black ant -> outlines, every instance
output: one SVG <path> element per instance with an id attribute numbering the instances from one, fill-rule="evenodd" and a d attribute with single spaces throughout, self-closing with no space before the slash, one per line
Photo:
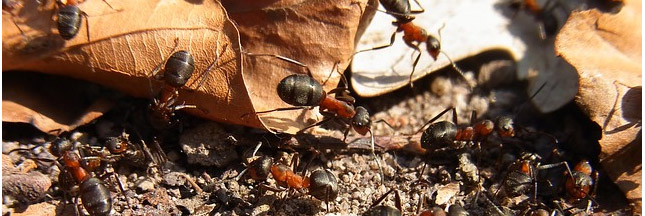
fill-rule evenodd
<path id="1" fill-rule="evenodd" d="M 341 79 L 346 86 L 333 89 L 328 92 L 324 91 L 321 84 L 313 78 L 311 71 L 308 66 L 295 60 L 282 56 L 270 54 L 261 54 L 247 53 L 247 55 L 256 56 L 270 56 L 305 68 L 308 75 L 300 74 L 293 74 L 286 77 L 280 81 L 277 87 L 278 96 L 285 102 L 294 106 L 292 107 L 278 108 L 271 110 L 249 113 L 243 115 L 268 113 L 278 111 L 282 111 L 302 109 L 312 109 L 319 106 L 322 114 L 326 115 L 324 119 L 318 122 L 301 129 L 296 133 L 299 133 L 313 127 L 321 125 L 333 119 L 342 119 L 349 127 L 345 130 L 344 135 L 343 142 L 345 142 L 350 129 L 352 129 L 361 135 L 366 135 L 369 131 L 371 139 L 371 150 L 372 154 L 376 160 L 374 145 L 374 136 L 371 130 L 371 122 L 368 110 L 361 106 L 354 107 L 355 99 L 349 95 L 347 88 L 348 84 L 344 76 L 341 73 Z M 382 176 L 382 169 L 379 161 L 376 161 Z M 336 69 L 338 64 L 334 64 Z M 334 93 L 334 97 L 329 95 Z M 337 69 L 336 72 L 340 73 Z"/>
<path id="2" fill-rule="evenodd" d="M 57 28 L 60 36 L 65 40 L 69 40 L 75 37 L 79 32 L 82 21 L 82 16 L 86 18 L 85 26 L 87 33 L 88 41 L 90 41 L 89 26 L 89 22 L 87 21 L 88 15 L 79 8 L 77 4 L 81 3 L 77 0 L 57 0 L 56 2 L 58 6 L 57 18 Z M 103 0 L 109 7 L 117 11 L 121 11 L 115 9 L 105 0 Z"/>

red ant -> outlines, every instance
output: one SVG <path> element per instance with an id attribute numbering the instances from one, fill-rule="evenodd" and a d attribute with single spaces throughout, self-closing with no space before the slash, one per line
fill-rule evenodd
<path id="1" fill-rule="evenodd" d="M 565 185 L 566 190 L 570 197 L 576 199 L 581 199 L 595 192 L 596 186 L 595 182 L 597 182 L 598 176 L 598 172 L 593 170 L 593 169 L 587 160 L 581 160 L 574 168 L 571 173 L 572 178 L 567 178 Z M 592 185 L 594 190 L 592 191 Z"/>
<path id="2" fill-rule="evenodd" d="M 52 145 L 50 151 L 54 156 L 58 157 L 58 161 L 46 158 L 33 158 L 41 161 L 54 162 L 61 170 L 58 179 L 61 189 L 67 193 L 72 194 L 75 198 L 74 202 L 75 206 L 76 215 L 80 215 L 78 200 L 79 196 L 84 208 L 92 215 L 109 215 L 112 209 L 112 199 L 109 190 L 103 181 L 95 177 L 87 168 L 83 166 L 83 160 L 73 149 L 73 143 L 66 139 L 57 139 Z M 14 149 L 8 153 L 15 151 L 29 151 L 32 149 Z"/>
<path id="3" fill-rule="evenodd" d="M 154 128 L 159 130 L 169 128 L 173 122 L 171 120 L 174 115 L 175 111 L 187 108 L 197 109 L 197 105 L 176 104 L 179 97 L 179 89 L 185 86 L 188 81 L 192 76 L 195 68 L 195 62 L 193 56 L 187 51 L 181 50 L 174 53 L 153 69 L 152 76 L 164 79 L 164 84 L 158 97 L 154 98 L 152 103 L 149 108 L 149 113 L 148 118 L 151 124 Z M 216 52 L 216 59 L 209 66 L 202 75 L 202 79 L 196 88 L 201 87 L 208 73 L 215 65 L 219 59 L 219 52 Z M 178 45 L 178 39 L 175 39 L 175 44 L 172 50 L 174 51 Z M 163 69 L 163 73 L 159 74 L 161 67 L 164 62 Z M 228 45 L 224 45 L 225 50 Z M 204 110 L 202 112 L 208 112 Z"/>
<path id="4" fill-rule="evenodd" d="M 281 80 L 277 87 L 278 96 L 285 102 L 294 106 L 244 114 L 243 117 L 250 114 L 260 114 L 278 111 L 282 111 L 302 109 L 312 109 L 319 106 L 322 114 L 326 115 L 324 119 L 318 122 L 301 129 L 296 133 L 299 133 L 313 127 L 321 125 L 333 119 L 341 119 L 349 126 L 344 133 L 343 143 L 345 142 L 350 129 L 352 129 L 361 135 L 365 135 L 369 132 L 371 139 L 371 152 L 376 160 L 374 145 L 374 136 L 371 130 L 371 121 L 367 109 L 361 106 L 354 107 L 355 99 L 349 95 L 347 88 L 348 84 L 344 76 L 341 73 L 341 79 L 346 86 L 333 89 L 328 92 L 324 91 L 321 84 L 313 78 L 310 68 L 306 65 L 295 60 L 282 56 L 270 54 L 263 54 L 245 53 L 251 56 L 267 56 L 276 58 L 286 62 L 298 65 L 306 69 L 308 75 L 298 74 L 290 75 Z M 379 161 L 376 161 L 382 177 L 382 169 Z M 336 70 L 338 64 L 334 64 Z M 334 93 L 334 97 L 329 95 Z M 337 69 L 336 72 L 340 73 Z"/>
<path id="5" fill-rule="evenodd" d="M 129 134 L 123 132 L 120 136 L 114 137 L 108 137 L 103 147 L 85 145 L 80 148 L 84 151 L 80 151 L 84 154 L 83 160 L 88 168 L 92 170 L 102 165 L 101 162 L 113 163 L 124 160 L 133 165 L 140 167 L 149 167 L 147 168 L 155 167 L 160 168 L 167 160 L 166 156 L 158 145 L 156 147 L 155 156 L 148 148 L 144 142 L 142 145 L 134 145 L 129 138 Z M 152 166 L 149 166 L 149 162 L 153 162 Z"/>
<path id="6" fill-rule="evenodd" d="M 426 49 L 435 62 L 441 52 L 449 61 L 454 69 L 458 72 L 461 77 L 465 80 L 463 73 L 446 53 L 441 50 L 441 44 L 440 40 L 441 34 L 441 30 L 445 27 L 445 23 L 438 31 L 439 39 L 431 35 L 429 35 L 425 29 L 414 24 L 411 19 L 397 17 L 397 21 L 392 22 L 393 25 L 397 27 L 396 31 L 392 33 L 389 44 L 359 51 L 353 54 L 352 56 L 362 52 L 383 49 L 392 46 L 395 41 L 396 35 L 399 31 L 404 33 L 402 38 L 407 45 L 419 53 L 418 54 L 414 61 L 412 71 L 409 77 L 409 82 L 412 89 L 413 86 L 412 79 L 417 65 L 420 59 L 422 52 L 421 48 L 419 47 L 422 43 L 426 43 Z"/>
<path id="7" fill-rule="evenodd" d="M 296 173 L 286 165 L 278 163 L 274 163 L 272 158 L 268 156 L 262 156 L 253 161 L 249 165 L 235 180 L 238 181 L 247 173 L 254 181 L 263 181 L 267 179 L 270 172 L 279 186 L 287 188 L 292 188 L 298 190 L 305 189 L 305 188 L 309 190 L 309 194 L 320 200 L 327 202 L 327 205 L 338 196 L 338 186 L 337 179 L 331 171 L 320 169 L 316 170 L 307 177 L 306 174 L 306 170 L 310 163 L 305 166 L 305 169 L 301 175 Z M 262 188 L 277 192 L 284 191 L 281 189 L 273 188 L 261 184 Z M 261 144 L 261 142 L 255 149 L 253 156 L 254 157 Z M 297 165 L 293 164 L 295 168 Z"/>
<path id="8" fill-rule="evenodd" d="M 422 131 L 421 142 L 422 147 L 428 150 L 433 150 L 447 147 L 451 147 L 457 149 L 462 148 L 468 144 L 472 144 L 473 141 L 481 141 L 491 134 L 495 131 L 502 137 L 510 137 L 514 136 L 514 130 L 512 118 L 507 117 L 499 117 L 494 124 L 491 120 L 483 120 L 474 124 L 473 125 L 459 128 L 458 125 L 456 109 L 452 107 L 450 107 L 440 113 L 427 122 L 418 130 L 413 134 L 417 134 Z M 434 122 L 450 110 L 453 110 L 453 122 L 447 121 Z M 476 114 L 474 111 L 471 117 L 471 122 L 474 122 Z M 429 127 L 424 130 L 427 125 Z"/>

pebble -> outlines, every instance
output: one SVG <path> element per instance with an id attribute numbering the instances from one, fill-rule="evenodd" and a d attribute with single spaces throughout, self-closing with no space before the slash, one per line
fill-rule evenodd
<path id="1" fill-rule="evenodd" d="M 155 184 L 151 181 L 147 179 L 143 179 L 145 180 L 139 181 L 136 184 L 136 189 L 141 193 L 152 191 L 155 189 Z"/>
<path id="2" fill-rule="evenodd" d="M 180 143 L 182 150 L 187 156 L 188 163 L 209 166 L 223 167 L 238 159 L 239 156 L 235 150 L 235 144 L 230 141 L 235 139 L 229 139 L 230 134 L 223 129 L 218 123 L 210 122 L 185 131 L 180 138 Z"/>
<path id="3" fill-rule="evenodd" d="M 37 201 L 44 197 L 48 189 L 51 187 L 52 183 L 49 177 L 44 175 L 39 172 L 31 172 L 27 173 L 22 173 L 4 174 L 2 177 L 2 189 L 3 195 L 9 195 L 19 201 L 27 203 L 32 203 Z"/>

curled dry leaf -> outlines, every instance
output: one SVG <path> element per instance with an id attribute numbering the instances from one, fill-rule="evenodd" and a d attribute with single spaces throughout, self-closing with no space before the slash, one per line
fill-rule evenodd
<path id="1" fill-rule="evenodd" d="M 65 42 L 53 28 L 53 13 L 57 10 L 52 0 L 45 5 L 39 5 L 34 1 L 25 1 L 23 7 L 14 9 L 16 23 L 25 33 L 25 38 L 12 22 L 9 15 L 3 14 L 3 70 L 29 70 L 68 76 L 90 81 L 114 88 L 135 96 L 151 98 L 153 89 L 158 92 L 161 82 L 153 79 L 151 74 L 155 67 L 162 64 L 174 51 L 185 50 L 189 51 L 195 60 L 195 73 L 185 87 L 180 90 L 180 101 L 196 105 L 201 109 L 186 110 L 197 115 L 217 120 L 260 127 L 258 119 L 247 119 L 243 122 L 237 117 L 253 110 L 242 80 L 238 30 L 230 20 L 224 8 L 216 1 L 205 1 L 193 4 L 187 1 L 168 1 L 146 0 L 130 2 L 111 2 L 113 9 L 102 1 L 89 0 L 78 6 L 88 14 L 87 21 L 89 28 L 89 36 L 86 26 L 82 26 L 75 38 Z M 205 79 L 204 85 L 198 86 L 201 79 Z M 213 69 L 207 72 L 209 65 L 213 65 Z"/>
<path id="2" fill-rule="evenodd" d="M 114 10 L 102 1 L 88 0 L 78 6 L 89 15 L 89 39 L 84 24 L 77 36 L 69 41 L 63 41 L 53 29 L 54 2 L 39 7 L 34 0 L 25 2 L 23 7 L 12 10 L 13 16 L 3 13 L 3 70 L 31 70 L 74 77 L 102 84 L 139 97 L 152 97 L 149 82 L 153 68 L 163 63 L 172 52 L 177 40 L 177 50 L 189 50 L 195 59 L 195 75 L 180 92 L 180 102 L 197 105 L 200 109 L 186 109 L 189 113 L 215 120 L 255 127 L 268 127 L 287 132 L 294 132 L 312 122 L 309 112 L 276 112 L 262 115 L 263 122 L 253 115 L 242 118 L 244 114 L 287 106 L 277 95 L 275 88 L 280 80 L 290 74 L 302 73 L 306 70 L 271 58 L 242 55 L 239 33 L 241 33 L 245 52 L 249 52 L 282 55 L 309 65 L 315 78 L 323 82 L 329 75 L 336 62 L 341 72 L 347 66 L 357 35 L 362 31 L 369 16 L 364 16 L 366 1 L 282 1 L 268 2 L 246 1 L 224 1 L 240 29 L 228 17 L 226 10 L 217 1 L 168 1 L 148 0 L 132 2 L 111 2 Z M 326 90 L 333 88 L 338 82 L 340 76 L 334 73 L 325 85 Z M 13 23 L 12 17 L 26 34 L 25 39 Z M 160 82 L 153 80 L 153 89 L 159 89 Z M 206 74 L 209 65 L 215 66 Z M 205 79 L 204 85 L 199 86 L 201 79 Z M 245 57 L 244 69 L 241 56 Z"/>
<path id="3" fill-rule="evenodd" d="M 556 50 L 560 56 L 575 67 L 580 77 L 580 88 L 575 98 L 576 103 L 583 109 L 592 120 L 602 127 L 603 136 L 600 141 L 601 149 L 600 161 L 608 174 L 626 195 L 630 201 L 637 204 L 639 211 L 642 200 L 642 161 L 640 160 L 642 152 L 642 64 L 641 60 L 642 56 L 641 1 L 625 1 L 625 5 L 618 14 L 608 14 L 593 10 L 577 12 L 573 13 L 557 37 L 556 42 Z"/>
<path id="4" fill-rule="evenodd" d="M 280 1 L 224 0 L 223 4 L 239 27 L 242 46 L 246 52 L 261 54 L 275 54 L 289 58 L 307 65 L 311 71 L 314 78 L 324 84 L 324 88 L 327 92 L 337 86 L 342 72 L 346 68 L 353 53 L 355 43 L 374 13 L 375 7 L 370 10 L 366 7 L 368 0 L 310 1 L 303 1 L 291 0 Z M 285 77 L 295 73 L 306 73 L 305 68 L 270 57 L 244 55 L 244 80 L 254 107 L 255 111 L 263 111 L 286 107 L 292 107 L 280 99 L 276 91 L 277 84 Z M 284 132 L 293 133 L 317 121 L 322 120 L 320 116 L 315 115 L 317 108 L 313 112 L 306 110 L 284 111 L 260 114 L 261 120 L 270 128 Z M 371 0 L 369 4 L 377 4 L 376 0 Z"/>
<path id="5" fill-rule="evenodd" d="M 441 41 L 441 49 L 454 61 L 477 55 L 489 51 L 499 51 L 506 53 L 518 62 L 518 78 L 523 80 L 536 75 L 535 84 L 529 87 L 529 92 L 533 93 L 546 81 L 546 85 L 534 101 L 543 112 L 549 112 L 557 109 L 572 100 L 577 89 L 576 74 L 570 65 L 555 56 L 551 40 L 542 40 L 539 36 L 538 24 L 533 16 L 523 11 L 517 13 L 508 6 L 510 1 L 488 0 L 481 1 L 458 0 L 454 1 L 419 1 L 426 11 L 417 15 L 413 22 Z M 402 33 L 397 33 L 394 44 L 387 48 L 359 53 L 354 56 L 352 67 L 352 85 L 357 94 L 367 97 L 377 96 L 408 85 L 413 63 L 418 53 L 404 43 L 402 39 Z M 358 51 L 389 44 L 391 35 L 397 28 L 391 24 L 394 19 L 390 15 L 378 12 L 357 46 Z M 450 65 L 449 60 L 441 53 L 435 62 L 427 52 L 425 44 L 421 44 L 421 56 L 415 70 L 413 80 L 419 79 L 427 74 Z M 558 10 L 557 18 L 563 23 L 566 18 L 566 13 Z M 577 4 L 579 0 L 572 0 L 562 4 Z M 411 1 L 412 7 L 417 6 Z"/>

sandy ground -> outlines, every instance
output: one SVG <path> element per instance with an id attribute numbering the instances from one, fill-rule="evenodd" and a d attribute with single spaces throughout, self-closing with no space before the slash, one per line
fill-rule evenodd
<path id="1" fill-rule="evenodd" d="M 522 152 L 535 152 L 542 156 L 541 164 L 567 161 L 572 165 L 586 157 L 600 173 L 593 211 L 629 215 L 628 205 L 623 196 L 597 165 L 597 141 L 580 134 L 591 133 L 589 127 L 581 126 L 589 123 L 572 104 L 550 115 L 537 114 L 527 102 L 526 84 L 511 78 L 499 84 L 486 78 L 485 74 L 495 70 L 509 70 L 499 60 L 480 64 L 470 64 L 466 77 L 474 88 L 469 88 L 463 83 L 454 79 L 447 70 L 436 73 L 415 83 L 415 89 L 405 88 L 383 96 L 367 99 L 359 98 L 357 103 L 368 108 L 372 114 L 372 121 L 384 120 L 395 128 L 375 122 L 372 130 L 377 137 L 377 153 L 384 177 L 379 176 L 379 165 L 370 153 L 367 138 L 351 132 L 348 139 L 350 145 L 342 144 L 342 133 L 332 124 L 306 132 L 304 138 L 292 139 L 286 135 L 277 136 L 253 129 L 215 123 L 180 115 L 182 122 L 179 129 L 166 132 L 162 146 L 169 160 L 162 173 L 155 168 L 138 167 L 123 159 L 95 172 L 97 176 L 106 173 L 104 180 L 110 188 L 114 215 L 359 215 L 364 213 L 384 194 L 393 189 L 399 192 L 403 214 L 408 215 L 436 206 L 446 210 L 453 205 L 462 205 L 472 215 L 496 215 L 505 211 L 510 215 L 521 215 L 532 209 L 542 208 L 550 212 L 556 208 L 552 200 L 560 200 L 564 209 L 574 205 L 568 212 L 584 208 L 588 199 L 577 201 L 570 200 L 562 189 L 565 169 L 561 167 L 539 171 L 537 201 L 532 200 L 532 191 L 517 197 L 506 196 L 500 187 L 512 162 L 519 158 Z M 73 214 L 73 205 L 66 205 L 58 178 L 59 168 L 50 163 L 39 161 L 37 169 L 24 163 L 27 158 L 56 158 L 47 152 L 51 138 L 38 133 L 11 134 L 7 131 L 34 130 L 23 126 L 3 124 L 3 216 L 9 212 L 42 215 L 54 214 L 65 215 Z M 480 149 L 473 146 L 458 149 L 450 148 L 424 154 L 416 148 L 401 147 L 409 143 L 418 144 L 418 136 L 410 138 L 406 134 L 415 132 L 427 121 L 451 105 L 457 109 L 459 125 L 469 125 L 472 110 L 479 115 L 477 120 L 492 119 L 505 115 L 515 118 L 516 138 L 506 140 L 493 136 L 480 143 Z M 330 202 L 323 202 L 307 194 L 307 189 L 276 192 L 260 190 L 260 184 L 278 187 L 271 176 L 261 183 L 245 176 L 238 181 L 234 180 L 252 159 L 249 154 L 259 142 L 264 143 L 256 155 L 270 155 L 276 162 L 288 164 L 294 157 L 301 159 L 296 173 L 300 173 L 311 160 L 306 176 L 318 169 L 329 169 L 337 178 L 338 196 Z M 83 144 L 102 145 L 104 136 L 119 134 L 122 130 L 115 126 L 121 111 L 117 110 L 92 124 L 81 128 L 77 132 L 61 136 Z M 28 182 L 45 181 L 38 186 L 26 185 L 9 189 L 7 179 L 19 175 L 25 175 Z M 147 103 L 132 99 L 127 107 L 145 109 Z M 395 207 L 395 196 L 392 194 L 379 204 Z M 125 192 L 119 192 L 119 186 L 110 173 L 116 173 L 125 188 Z M 6 153 L 17 148 L 30 148 L 43 145 L 28 152 Z M 404 141 L 400 145 L 386 140 L 394 137 Z M 452 121 L 452 114 L 448 113 L 439 120 Z M 26 196 L 24 191 L 33 191 L 33 197 Z M 320 152 L 317 157 L 312 153 L 314 149 Z M 12 160 L 17 166 L 7 163 L 7 159 Z M 592 147 L 580 147 L 580 142 Z M 552 154 L 555 148 L 560 156 Z"/>

